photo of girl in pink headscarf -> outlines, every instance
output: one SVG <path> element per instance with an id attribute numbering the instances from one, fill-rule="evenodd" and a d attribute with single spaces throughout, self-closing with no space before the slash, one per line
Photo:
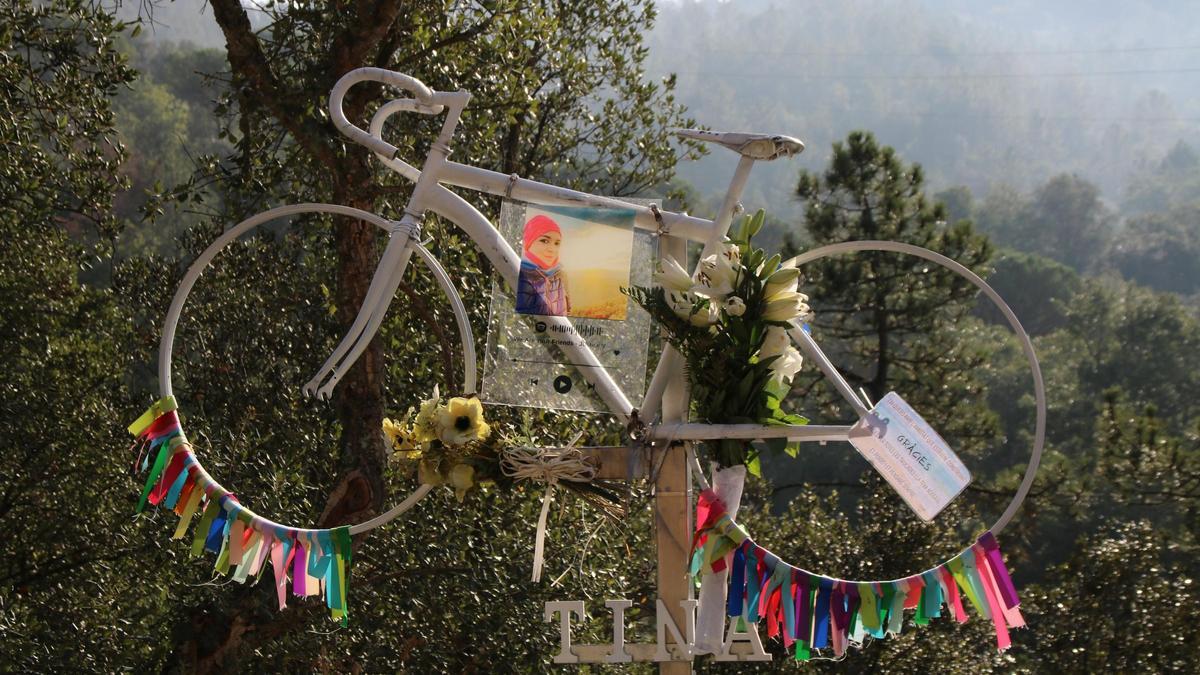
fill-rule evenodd
<path id="1" fill-rule="evenodd" d="M 516 302 L 516 311 L 525 314 L 564 316 L 570 314 L 571 308 L 566 277 L 560 265 L 560 252 L 563 239 L 562 230 L 556 221 L 545 215 L 538 214 L 525 224 L 523 239 L 523 248 Z"/>

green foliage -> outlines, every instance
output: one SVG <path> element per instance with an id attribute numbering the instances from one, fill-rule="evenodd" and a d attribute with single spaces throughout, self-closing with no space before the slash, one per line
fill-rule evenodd
<path id="1" fill-rule="evenodd" d="M 229 153 L 228 145 L 219 139 L 218 121 L 212 114 L 212 100 L 223 87 L 203 73 L 218 74 L 225 67 L 223 55 L 215 50 L 197 50 L 188 45 L 152 43 L 144 36 L 125 39 L 121 45 L 140 74 L 137 84 L 120 92 L 114 101 L 116 124 L 130 153 L 121 168 L 131 183 L 115 204 L 116 216 L 125 222 L 119 248 L 125 254 L 170 253 L 176 248 L 175 241 L 186 229 L 199 223 L 202 218 L 191 211 L 205 201 L 216 201 L 218 196 L 204 186 L 208 181 L 196 182 L 197 167 L 211 166 L 218 156 Z M 191 195 L 189 200 L 177 199 L 176 192 Z"/>
<path id="2" fill-rule="evenodd" d="M 1175 545 L 1182 554 L 1195 554 L 1200 542 L 1200 418 L 1193 420 L 1180 436 L 1172 432 L 1158 416 L 1153 404 L 1137 411 L 1119 389 L 1113 388 L 1104 393 L 1103 406 L 1097 421 L 1096 440 L 1099 453 L 1089 458 L 1094 469 L 1086 475 L 1093 484 L 1081 509 L 1106 507 L 1105 512 L 1129 521 L 1144 519 L 1155 523 L 1159 530 L 1176 531 Z"/>
<path id="3" fill-rule="evenodd" d="M 114 461 L 113 449 L 128 444 L 120 421 L 134 402 L 125 388 L 131 363 L 129 313 L 116 293 L 81 283 L 110 252 L 106 244 L 120 229 L 111 207 L 125 180 L 117 170 L 125 154 L 113 127 L 112 96 L 134 76 L 114 43 L 122 25 L 84 1 L 45 3 L 20 0 L 0 6 L 0 37 L 5 45 L 0 68 L 0 143 L 0 334 L 3 433 L 0 437 L 0 523 L 7 539 L 0 558 L 0 662 L 13 671 L 114 670 L 117 665 L 135 663 L 150 650 L 130 629 L 129 618 L 142 616 L 158 602 L 157 592 L 144 595 L 138 588 L 135 560 L 153 558 L 153 550 L 130 532 L 126 460 Z M 126 599 L 120 612 L 114 611 L 114 597 Z"/>
<path id="4" fill-rule="evenodd" d="M 113 42 L 122 24 L 84 0 L 50 3 L 16 0 L 0 7 L 0 42 L 5 46 L 0 67 L 0 136 L 5 155 L 0 176 L 0 222 L 35 224 L 61 223 L 77 231 L 109 239 L 117 234 L 118 224 L 110 209 L 115 192 L 126 184 L 118 170 L 125 151 L 114 134 L 111 97 L 135 76 Z"/>
<path id="5" fill-rule="evenodd" d="M 988 202 L 1009 201 L 1008 206 L 997 209 L 984 208 L 992 216 L 981 222 L 981 227 L 1001 245 L 1051 258 L 1082 272 L 1100 266 L 1114 231 L 1114 215 L 1101 199 L 1099 188 L 1075 174 L 1058 174 L 1036 189 L 1027 201 L 1008 191 L 1001 191 L 994 197 L 989 194 Z"/>
<path id="6" fill-rule="evenodd" d="M 0 524 L 7 539 L 0 561 L 0 655 L 8 669 L 34 671 L 72 669 L 109 670 L 117 659 L 129 664 L 147 651 L 132 640 L 127 625 L 116 625 L 116 618 L 136 616 L 146 608 L 133 581 L 139 574 L 133 560 L 153 558 L 151 548 L 130 529 L 129 468 L 132 458 L 117 458 L 113 450 L 129 445 L 121 421 L 134 401 L 126 391 L 125 378 L 130 366 L 128 314 L 114 293 L 81 285 L 78 276 L 90 257 L 55 224 L 0 224 L 0 302 L 5 319 L 0 324 L 2 375 L 4 433 L 0 443 Z M 114 614 L 113 597 L 129 599 L 121 612 Z"/>
<path id="7" fill-rule="evenodd" d="M 1200 380 L 1192 375 L 1200 371 L 1200 324 L 1174 296 L 1158 293 L 1129 284 L 1092 283 L 1070 302 L 1068 332 L 1076 341 L 1073 347 L 1083 350 L 1074 358 L 1082 391 L 1100 392 L 1118 385 L 1132 400 L 1156 406 L 1157 414 L 1178 430 L 1194 416 L 1195 401 L 1200 399 Z M 1093 406 L 1097 396 L 1086 403 Z"/>
<path id="8" fill-rule="evenodd" d="M 1163 157 L 1161 161 L 1132 178 L 1127 188 L 1122 205 L 1122 211 L 1132 215 L 1168 211 L 1200 201 L 1200 158 L 1192 147 L 1184 141 L 1179 141 Z"/>
<path id="9" fill-rule="evenodd" d="M 1048 258 L 1012 250 L 1003 250 L 994 262 L 994 270 L 988 277 L 988 282 L 1006 301 L 1015 312 L 1026 331 L 1033 336 L 1048 334 L 1067 325 L 1067 304 L 1075 294 L 1083 290 L 1081 276 L 1069 267 Z M 990 303 L 985 303 L 975 312 L 989 322 L 1008 326 L 998 308 Z"/>
<path id="10" fill-rule="evenodd" d="M 967 186 L 959 185 L 940 191 L 933 196 L 936 201 L 944 204 L 948 221 L 953 222 L 972 218 L 974 205 L 972 193 Z"/>
<path id="11" fill-rule="evenodd" d="M 1030 614 L 1036 618 L 1030 625 L 1031 630 L 1014 634 L 1014 654 L 1022 671 L 1082 673 L 1097 672 L 1187 672 L 1195 662 L 1196 648 L 1188 628 L 1194 624 L 1200 594 L 1197 590 L 1195 557 L 1191 555 L 1191 564 L 1180 564 L 1178 546 L 1150 521 L 1107 522 L 1100 531 L 1083 538 L 1069 561 L 1052 569 L 1047 580 L 1023 594 Z"/>
<path id="12" fill-rule="evenodd" d="M 1110 264 L 1125 278 L 1158 290 L 1187 295 L 1200 293 L 1200 200 L 1185 207 L 1178 207 L 1165 213 L 1153 213 L 1130 218 L 1115 237 L 1110 255 Z"/>

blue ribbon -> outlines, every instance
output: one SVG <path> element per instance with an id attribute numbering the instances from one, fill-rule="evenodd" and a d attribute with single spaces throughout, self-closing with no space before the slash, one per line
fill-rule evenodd
<path id="1" fill-rule="evenodd" d="M 735 549 L 730 572 L 729 590 L 727 596 L 727 617 L 738 617 L 742 616 L 745 600 L 746 589 L 745 544 Z"/>

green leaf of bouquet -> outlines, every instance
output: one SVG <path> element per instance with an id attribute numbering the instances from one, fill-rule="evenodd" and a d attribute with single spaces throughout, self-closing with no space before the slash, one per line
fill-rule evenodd
<path id="1" fill-rule="evenodd" d="M 751 369 L 761 374 L 769 374 L 770 369 L 772 364 L 783 355 L 774 355 L 765 358 L 761 358 L 752 364 Z"/>
<path id="2" fill-rule="evenodd" d="M 765 280 L 770 277 L 778 268 L 782 259 L 780 254 L 778 252 L 766 261 L 758 277 Z"/>
<path id="3" fill-rule="evenodd" d="M 762 473 L 758 455 L 754 454 L 752 457 L 748 457 L 746 464 L 747 470 L 751 475 L 762 479 Z"/>
<path id="4" fill-rule="evenodd" d="M 781 399 L 769 391 L 765 392 L 765 406 L 768 412 L 772 412 L 780 409 Z"/>
<path id="5" fill-rule="evenodd" d="M 790 385 L 780 380 L 772 380 L 766 385 L 765 390 L 769 397 L 778 402 L 782 401 L 790 391 Z"/>
<path id="6" fill-rule="evenodd" d="M 793 458 L 796 458 L 798 455 L 800 444 L 799 442 L 793 442 L 787 444 L 784 449 L 784 452 Z"/>
<path id="7" fill-rule="evenodd" d="M 736 390 L 737 396 L 737 400 L 742 401 L 747 400 L 754 389 L 754 371 L 752 369 L 744 375 L 739 382 Z"/>
<path id="8" fill-rule="evenodd" d="M 765 254 L 761 249 L 753 249 L 744 260 L 744 264 L 746 268 L 752 271 L 757 269 L 763 262 Z"/>
<path id="9" fill-rule="evenodd" d="M 809 420 L 803 416 L 792 413 L 788 413 L 780 411 L 781 416 L 777 419 L 781 419 L 784 424 L 793 425 L 808 425 Z"/>

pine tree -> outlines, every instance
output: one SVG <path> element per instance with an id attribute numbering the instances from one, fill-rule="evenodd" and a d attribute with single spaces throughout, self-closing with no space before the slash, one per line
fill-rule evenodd
<path id="1" fill-rule="evenodd" d="M 815 314 L 812 326 L 816 341 L 829 347 L 830 354 L 853 388 L 863 387 L 873 402 L 895 390 L 942 433 L 952 435 L 960 444 L 958 451 L 977 452 L 996 432 L 981 396 L 979 369 L 986 367 L 987 355 L 970 336 L 978 327 L 969 317 L 977 290 L 966 280 L 926 260 L 889 252 L 867 252 L 822 260 L 803 269 L 804 291 L 811 296 Z M 923 171 L 919 165 L 906 165 L 890 147 L 881 146 L 869 132 L 853 132 L 845 142 L 835 142 L 829 168 L 822 174 L 801 172 L 796 195 L 806 202 L 805 227 L 812 247 L 852 240 L 889 240 L 909 243 L 944 254 L 977 273 L 985 273 L 992 253 L 992 245 L 965 220 L 947 224 L 944 205 L 928 200 L 923 191 Z M 846 419 L 847 408 L 818 383 L 824 379 L 814 376 L 796 386 L 810 410 L 817 401 L 826 413 Z"/>

